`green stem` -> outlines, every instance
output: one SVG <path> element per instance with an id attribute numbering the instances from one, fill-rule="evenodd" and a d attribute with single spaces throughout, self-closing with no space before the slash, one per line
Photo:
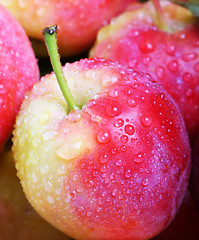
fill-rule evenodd
<path id="1" fill-rule="evenodd" d="M 58 52 L 57 41 L 57 25 L 53 25 L 55 26 L 52 26 L 44 28 L 43 33 L 43 34 L 50 59 L 52 66 L 53 69 L 62 92 L 64 97 L 65 98 L 68 105 L 68 112 L 72 111 L 73 110 L 79 110 L 80 108 L 76 103 L 67 84 L 62 68 L 62 66 L 60 60 L 60 56 Z"/>
<path id="2" fill-rule="evenodd" d="M 168 32 L 169 30 L 169 26 L 168 26 L 166 18 L 162 8 L 160 4 L 160 0 L 152 0 L 154 6 L 156 10 L 157 18 L 158 16 L 158 21 L 159 29 L 163 31 Z"/>

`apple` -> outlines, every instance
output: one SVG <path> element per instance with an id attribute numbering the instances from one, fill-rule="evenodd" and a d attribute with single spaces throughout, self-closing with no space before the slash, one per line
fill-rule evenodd
<path id="1" fill-rule="evenodd" d="M 94 41 L 98 29 L 109 22 L 112 17 L 120 13 L 132 2 L 137 0 L 86 0 L 77 0 L 73 1 L 69 0 L 44 0 L 40 1 L 30 0 L 22 1 L 14 0 L 10 1 L 0 0 L 0 1 L 15 17 L 22 25 L 29 37 L 33 38 L 33 44 L 37 55 L 46 55 L 46 49 L 43 40 L 42 31 L 44 27 L 56 23 L 60 27 L 59 36 L 59 44 L 60 52 L 62 56 L 70 57 L 81 53 L 87 51 Z"/>
<path id="2" fill-rule="evenodd" d="M 56 46 L 56 34 L 57 30 L 56 25 L 43 29 L 54 72 L 43 77 L 39 83 L 35 84 L 32 90 L 26 97 L 17 118 L 13 136 L 13 145 L 12 149 L 18 174 L 26 196 L 32 205 L 41 216 L 57 228 L 75 239 L 119 239 L 147 239 L 160 233 L 173 219 L 181 203 L 186 190 L 190 174 L 190 148 L 188 136 L 181 113 L 171 97 L 160 84 L 153 80 L 149 75 L 124 66 L 112 61 L 103 59 L 85 59 L 72 63 L 66 63 L 63 68 L 59 60 L 59 56 Z"/>
<path id="3" fill-rule="evenodd" d="M 30 42 L 26 34 L 19 23 L 15 20 L 13 16 L 0 4 L 0 70 L 0 152 L 1 152 L 6 142 L 10 136 L 13 129 L 13 125 L 26 91 L 30 90 L 35 82 L 39 81 L 40 77 L 38 64 L 36 59 Z"/>
<path id="4" fill-rule="evenodd" d="M 14 165 L 13 156 L 12 152 L 6 148 L 1 155 L 0 164 L 0 240 L 20 240 L 24 239 L 35 240 L 69 240 L 70 238 L 53 227 L 41 218 L 35 211 L 31 206 L 27 200 L 24 194 L 18 178 L 16 175 L 16 169 Z"/>
<path id="5" fill-rule="evenodd" d="M 89 57 L 99 57 L 111 59 L 120 63 L 148 73 L 156 80 L 160 82 L 178 104 L 184 119 L 191 141 L 194 137 L 196 132 L 199 131 L 199 50 L 199 29 L 197 25 L 197 20 L 191 12 L 186 8 L 168 1 L 149 1 L 145 3 L 132 4 L 126 11 L 116 18 L 108 25 L 104 27 L 98 32 L 97 39 L 89 54 Z M 156 6 L 159 2 L 159 7 Z"/>

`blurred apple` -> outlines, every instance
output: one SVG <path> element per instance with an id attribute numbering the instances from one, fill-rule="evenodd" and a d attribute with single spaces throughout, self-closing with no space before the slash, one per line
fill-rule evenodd
<path id="1" fill-rule="evenodd" d="M 11 151 L 6 151 L 1 155 L 0 164 L 0 240 L 20 240 L 24 239 L 33 240 L 69 240 L 70 238 L 57 230 L 45 221 L 35 212 L 26 199 L 21 186 L 19 180 L 16 175 L 16 171 L 13 160 L 12 153 Z"/>
<path id="2" fill-rule="evenodd" d="M 15 17 L 21 24 L 24 28 L 29 36 L 34 39 L 34 44 L 37 54 L 42 55 L 46 53 L 45 45 L 40 43 L 43 39 L 42 32 L 43 28 L 49 25 L 56 24 L 60 27 L 59 41 L 60 53 L 67 56 L 75 55 L 81 53 L 89 48 L 94 41 L 97 31 L 101 26 L 106 24 L 112 17 L 122 12 L 126 8 L 129 3 L 137 1 L 135 0 L 78 0 L 74 1 L 68 0 L 44 0 L 40 1 L 30 0 L 14 0 L 10 1 L 6 0 L 0 0 L 1 3 L 10 10 Z"/>

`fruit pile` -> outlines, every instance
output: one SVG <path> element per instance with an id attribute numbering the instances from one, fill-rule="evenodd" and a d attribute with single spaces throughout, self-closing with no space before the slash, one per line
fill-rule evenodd
<path id="1" fill-rule="evenodd" d="M 16 0 L 8 1 L 0 0 L 0 105 L 0 155 L 0 240 L 16 239 L 45 240 L 67 240 L 71 239 L 98 240 L 191 239 L 199 238 L 198 226 L 199 222 L 199 70 L 199 25 L 197 16 L 199 12 L 199 2 L 194 0 L 164 1 L 156 0 L 141 1 L 135 0 L 84 0 L 78 1 L 60 0 L 54 1 Z"/>

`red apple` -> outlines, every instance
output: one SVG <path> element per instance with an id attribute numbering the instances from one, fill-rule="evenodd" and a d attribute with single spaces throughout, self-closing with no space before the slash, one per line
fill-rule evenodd
<path id="1" fill-rule="evenodd" d="M 195 20 L 197 20 L 188 9 L 166 1 L 160 1 L 161 9 L 163 13 L 162 20 L 151 0 L 142 4 L 132 4 L 125 13 L 114 19 L 111 24 L 101 29 L 98 33 L 96 42 L 90 53 L 90 57 L 101 57 L 111 59 L 123 64 L 131 66 L 138 70 L 144 71 L 150 74 L 156 80 L 160 82 L 171 95 L 178 105 L 182 114 L 191 139 L 199 129 L 199 39 L 199 30 Z"/>
<path id="2" fill-rule="evenodd" d="M 62 90 L 62 94 L 54 73 L 44 76 L 38 84 L 36 84 L 24 101 L 16 122 L 16 126 L 13 135 L 13 149 L 17 171 L 26 195 L 32 205 L 40 215 L 56 227 L 75 239 L 116 239 L 147 239 L 160 233 L 173 219 L 182 201 L 187 186 L 190 173 L 190 149 L 189 142 L 183 119 L 176 104 L 163 87 L 146 74 L 104 59 L 85 59 L 72 63 L 68 63 L 63 67 L 56 61 L 59 54 L 48 47 L 49 52 L 53 52 L 52 62 Z M 47 39 L 48 33 L 54 39 L 56 27 L 45 29 L 44 33 Z M 67 98 L 68 92 L 73 94 L 65 101 L 63 94 Z M 65 78 L 67 79 L 68 89 L 66 85 Z M 82 109 L 78 111 L 80 105 Z"/>
<path id="3" fill-rule="evenodd" d="M 45 54 L 46 50 L 43 40 L 42 31 L 45 26 L 51 25 L 57 23 L 60 29 L 59 34 L 59 43 L 60 53 L 65 56 L 71 56 L 76 55 L 88 50 L 88 49 L 93 43 L 95 39 L 97 31 L 100 27 L 106 24 L 114 16 L 120 13 L 132 2 L 137 0 L 77 0 L 73 1 L 69 0 L 44 0 L 40 1 L 30 0 L 21 1 L 15 0 L 10 1 L 0 0 L 1 3 L 10 10 L 15 17 L 21 24 L 27 32 L 28 36 L 34 39 L 34 45 L 38 55 Z M 42 47 L 41 41 L 43 45 Z"/>
<path id="4" fill-rule="evenodd" d="M 23 240 L 27 239 L 32 240 L 69 240 L 70 238 L 54 228 L 40 217 L 34 210 L 28 202 L 24 194 L 21 186 L 19 180 L 16 175 L 16 171 L 13 160 L 12 152 L 6 150 L 1 154 L 0 165 L 0 240 Z"/>
<path id="5" fill-rule="evenodd" d="M 32 86 L 35 82 L 39 81 L 39 70 L 37 62 L 30 42 L 27 36 L 22 28 L 18 22 L 14 18 L 4 7 L 0 5 L 0 72 L 0 151 L 2 151 L 4 145 L 10 136 L 13 129 L 13 125 L 18 111 L 26 91 L 30 90 Z"/>

